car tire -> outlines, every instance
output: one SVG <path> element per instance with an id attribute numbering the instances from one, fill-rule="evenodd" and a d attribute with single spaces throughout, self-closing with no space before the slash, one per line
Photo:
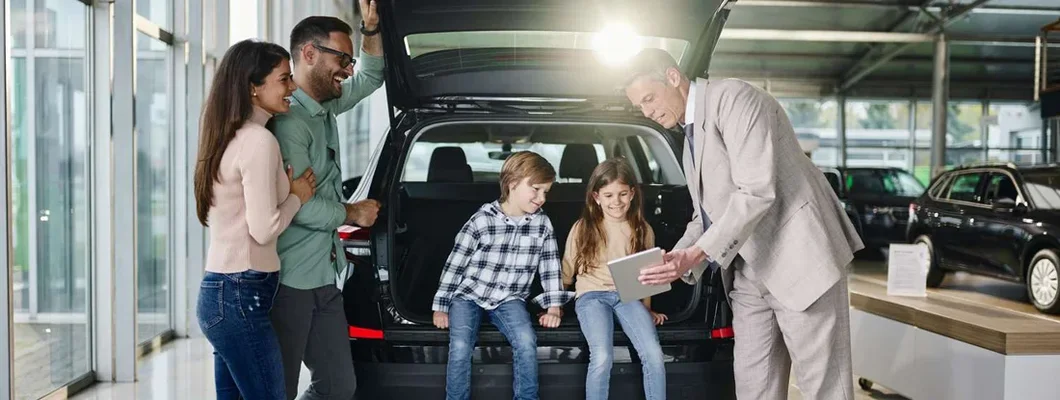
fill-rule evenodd
<path id="1" fill-rule="evenodd" d="M 944 280 L 946 273 L 939 264 L 937 256 L 935 253 L 932 240 L 928 235 L 920 235 L 914 240 L 914 244 L 922 244 L 928 247 L 929 261 L 929 267 L 926 279 L 926 286 L 930 288 L 936 288 L 940 286 Z"/>
<path id="2" fill-rule="evenodd" d="M 1052 314 L 1060 314 L 1060 279 L 1060 258 L 1053 249 L 1044 249 L 1035 254 L 1028 266 L 1026 284 L 1028 296 L 1032 304 L 1041 312 Z"/>

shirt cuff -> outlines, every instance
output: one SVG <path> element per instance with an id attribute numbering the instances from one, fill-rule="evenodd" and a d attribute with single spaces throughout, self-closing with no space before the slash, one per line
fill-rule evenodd
<path id="1" fill-rule="evenodd" d="M 552 307 L 561 307 L 574 297 L 576 293 L 569 291 L 551 291 L 549 292 L 545 292 L 539 295 L 532 300 L 540 306 L 545 309 Z"/>
<path id="2" fill-rule="evenodd" d="M 444 313 L 448 313 L 451 303 L 451 299 L 444 298 L 442 299 L 436 299 L 432 306 L 432 311 L 440 312 Z"/>

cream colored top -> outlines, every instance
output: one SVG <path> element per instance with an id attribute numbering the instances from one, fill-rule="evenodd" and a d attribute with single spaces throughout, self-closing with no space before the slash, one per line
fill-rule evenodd
<path id="1" fill-rule="evenodd" d="M 604 230 L 607 240 L 606 246 L 600 250 L 597 259 L 597 266 L 589 271 L 581 274 L 576 277 L 574 276 L 576 269 L 574 261 L 578 246 L 578 239 L 576 233 L 581 221 L 576 222 L 567 238 L 562 265 L 562 276 L 564 287 L 569 287 L 573 281 L 576 293 L 579 298 L 582 294 L 593 291 L 612 291 L 616 290 L 613 279 L 607 265 L 608 261 L 620 258 L 631 254 L 628 248 L 632 230 L 627 222 L 613 221 L 605 218 L 603 222 Z M 654 247 L 654 234 L 649 224 L 647 231 L 645 246 L 649 248 Z"/>
<path id="2" fill-rule="evenodd" d="M 251 269 L 264 272 L 274 272 L 279 270 L 280 264 L 276 248 L 276 239 L 288 226 L 301 206 L 299 198 L 290 192 L 290 183 L 286 174 L 277 140 L 264 125 L 272 116 L 265 110 L 255 106 L 250 120 L 237 130 L 235 136 L 224 151 L 218 174 L 220 179 L 213 185 L 213 203 L 208 213 L 210 241 L 205 271 L 221 273 L 235 273 Z"/>

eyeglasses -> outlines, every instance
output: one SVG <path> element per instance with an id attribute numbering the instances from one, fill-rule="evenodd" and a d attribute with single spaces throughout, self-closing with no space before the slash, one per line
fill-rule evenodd
<path id="1" fill-rule="evenodd" d="M 345 69 L 350 65 L 355 64 L 356 60 L 353 56 L 347 53 L 316 44 L 314 42 L 313 46 L 319 50 L 328 53 L 333 54 L 339 57 L 339 67 Z"/>

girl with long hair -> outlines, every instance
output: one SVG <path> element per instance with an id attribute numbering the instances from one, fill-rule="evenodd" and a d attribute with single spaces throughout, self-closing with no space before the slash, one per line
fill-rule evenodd
<path id="1" fill-rule="evenodd" d="M 642 363 L 644 391 L 647 400 L 665 399 L 666 384 L 663 356 L 654 325 L 663 323 L 668 317 L 650 310 L 650 297 L 641 301 L 621 302 L 606 262 L 654 247 L 654 232 L 643 216 L 642 195 L 632 169 L 623 158 L 614 158 L 599 164 L 594 170 L 588 182 L 585 209 L 568 236 L 563 261 L 563 281 L 566 286 L 575 284 L 577 317 L 590 348 L 590 360 L 586 381 L 586 400 L 607 399 L 612 365 L 614 324 L 616 318 L 633 344 Z"/>
<path id="2" fill-rule="evenodd" d="M 232 46 L 220 62 L 202 116 L 199 149 L 194 178 L 197 215 L 202 224 L 209 227 L 210 243 L 198 300 L 197 315 L 200 327 L 215 350 L 215 384 L 218 399 L 286 399 L 280 347 L 268 316 L 278 285 L 279 260 L 276 249 L 276 238 L 291 222 L 296 213 L 315 193 L 315 177 L 310 169 L 295 180 L 291 168 L 284 169 L 278 142 L 265 125 L 272 115 L 287 112 L 295 85 L 291 76 L 290 55 L 283 47 L 274 44 L 244 40 Z"/>

